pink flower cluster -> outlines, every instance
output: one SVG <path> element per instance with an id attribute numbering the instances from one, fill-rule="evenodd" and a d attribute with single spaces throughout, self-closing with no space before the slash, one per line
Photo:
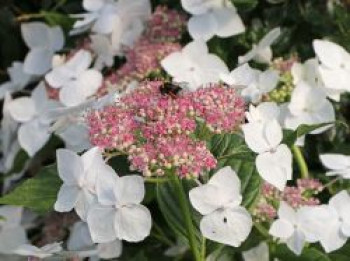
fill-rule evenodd
<path id="1" fill-rule="evenodd" d="M 160 89 L 165 82 L 159 81 L 144 81 L 136 89 L 124 95 L 116 105 L 107 107 L 99 111 L 93 111 L 87 117 L 87 121 L 90 128 L 90 138 L 92 144 L 108 150 L 116 150 L 128 154 L 132 169 L 140 171 L 146 176 L 157 175 L 164 175 L 167 170 L 174 169 L 180 177 L 199 176 L 205 170 L 216 168 L 216 160 L 207 148 L 205 142 L 200 140 L 196 137 L 197 121 L 203 122 L 213 132 L 233 132 L 244 119 L 244 103 L 241 97 L 237 96 L 234 89 L 218 84 L 199 89 L 193 92 L 181 91 L 176 98 L 167 95 L 161 94 Z"/>
<path id="2" fill-rule="evenodd" d="M 261 192 L 262 197 L 261 197 L 260 201 L 254 211 L 255 217 L 260 221 L 270 221 L 276 217 L 278 205 L 280 201 L 284 201 L 292 207 L 296 209 L 305 206 L 312 206 L 320 204 L 320 201 L 315 197 L 318 193 L 322 191 L 323 185 L 316 179 L 297 179 L 297 186 L 287 186 L 283 192 L 278 191 L 275 187 L 267 183 L 263 184 Z"/>
<path id="3" fill-rule="evenodd" d="M 161 68 L 160 61 L 173 52 L 181 50 L 181 45 L 177 42 L 179 42 L 185 29 L 186 17 L 174 10 L 170 10 L 166 7 L 158 6 L 149 21 L 148 26 L 144 34 L 135 44 L 132 48 L 126 51 L 126 62 L 119 68 L 106 77 L 106 79 L 99 91 L 99 95 L 103 95 L 112 89 L 115 90 L 124 90 L 132 81 L 141 81 L 147 78 L 152 73 L 160 75 Z"/>

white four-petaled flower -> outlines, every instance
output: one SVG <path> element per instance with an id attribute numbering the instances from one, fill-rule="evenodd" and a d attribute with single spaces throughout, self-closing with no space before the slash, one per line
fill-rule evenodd
<path id="1" fill-rule="evenodd" d="M 45 114 L 48 110 L 56 108 L 59 106 L 58 102 L 48 99 L 45 87 L 42 81 L 34 90 L 31 97 L 22 97 L 12 100 L 8 105 L 8 109 L 9 113 L 14 120 L 21 124 L 18 131 L 18 140 L 21 147 L 27 152 L 29 156 L 34 156 L 46 143 L 49 139 L 51 135 L 50 131 L 49 131 L 51 120 L 46 117 Z"/>
<path id="2" fill-rule="evenodd" d="M 282 128 L 276 119 L 264 122 L 252 122 L 242 125 L 245 140 L 249 148 L 258 154 L 256 161 L 256 166 L 259 173 L 264 180 L 278 188 L 279 190 L 283 190 L 286 185 L 287 181 L 292 179 L 292 155 L 290 150 L 285 144 L 281 144 L 283 137 Z"/>
<path id="3" fill-rule="evenodd" d="M 101 73 L 99 71 L 92 69 L 88 69 L 92 61 L 91 53 L 85 50 L 80 50 L 70 59 L 64 64 L 60 66 L 56 67 L 50 72 L 46 75 L 45 79 L 52 88 L 56 88 L 60 89 L 59 96 L 60 100 L 64 105 L 69 107 L 78 105 L 82 103 L 89 97 L 95 94 L 99 87 L 101 86 L 103 78 Z"/>
<path id="4" fill-rule="evenodd" d="M 24 72 L 28 74 L 37 75 L 41 76 L 45 74 L 50 69 L 52 64 L 52 60 L 54 53 L 62 49 L 64 45 L 64 35 L 62 29 L 58 26 L 50 27 L 44 23 L 38 22 L 33 22 L 31 23 L 26 23 L 22 24 L 21 29 L 23 38 L 26 44 L 30 49 L 24 61 Z"/>
<path id="5" fill-rule="evenodd" d="M 324 155 L 320 155 L 320 158 L 322 163 L 325 167 L 329 169 L 329 170 L 326 174 L 327 176 L 331 176 L 338 175 L 346 179 L 350 179 L 350 156 L 339 154 L 322 154 Z"/>
<path id="6" fill-rule="evenodd" d="M 66 212 L 70 211 L 74 208 L 81 219 L 85 221 L 87 216 L 87 213 L 90 207 L 96 200 L 95 194 L 96 192 L 96 179 L 103 169 L 105 164 L 102 158 L 100 148 L 94 147 L 80 156 L 69 150 L 65 149 L 59 149 L 57 152 L 57 158 L 58 172 L 60 177 L 64 183 L 61 187 L 54 207 L 57 212 Z"/>
<path id="7" fill-rule="evenodd" d="M 192 206 L 200 213 L 204 216 L 200 223 L 200 229 L 204 237 L 212 240 L 221 243 L 236 247 L 240 246 L 243 241 L 248 237 L 252 227 L 252 220 L 248 211 L 240 205 L 242 201 L 240 181 L 236 173 L 229 167 L 224 167 L 213 175 L 207 184 L 194 188 L 189 192 L 189 196 Z"/>
<path id="8" fill-rule="evenodd" d="M 98 176 L 96 185 L 96 189 L 98 200 L 98 204 L 93 205 L 88 212 L 87 221 L 93 241 L 99 243 L 105 243 L 110 242 L 116 239 L 125 240 L 131 242 L 138 242 L 142 240 L 150 234 L 152 222 L 149 210 L 141 204 L 145 194 L 145 189 L 142 177 L 134 175 L 119 177 L 111 167 L 105 165 L 102 172 Z"/>
<path id="9" fill-rule="evenodd" d="M 217 83 L 220 79 L 219 74 L 228 74 L 228 69 L 224 62 L 217 56 L 213 54 L 210 54 L 207 46 L 205 42 L 198 40 L 188 44 L 179 52 L 174 52 L 161 61 L 161 66 L 165 69 L 167 73 L 173 77 L 175 82 L 184 82 L 188 83 L 190 89 L 194 90 L 203 85 L 210 83 Z"/>
<path id="10" fill-rule="evenodd" d="M 273 29 L 269 32 L 261 39 L 257 45 L 253 45 L 253 48 L 249 52 L 244 55 L 239 57 L 238 60 L 240 64 L 246 63 L 247 62 L 253 59 L 258 62 L 263 63 L 267 63 L 268 65 L 271 61 L 272 57 L 272 51 L 270 46 L 277 40 L 281 33 L 281 31 L 279 27 Z"/>

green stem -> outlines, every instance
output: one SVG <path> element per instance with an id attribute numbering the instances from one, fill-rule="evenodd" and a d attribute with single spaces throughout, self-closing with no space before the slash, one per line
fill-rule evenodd
<path id="1" fill-rule="evenodd" d="M 202 238 L 202 242 L 201 251 L 201 259 L 204 260 L 206 259 L 206 240 L 203 236 Z"/>
<path id="2" fill-rule="evenodd" d="M 178 177 L 174 176 L 174 184 L 175 184 L 179 200 L 181 210 L 182 210 L 184 217 L 187 230 L 187 239 L 188 237 L 190 247 L 195 261 L 202 261 L 199 251 L 199 249 L 197 246 L 196 235 L 195 237 L 194 227 L 192 222 L 192 218 L 189 204 L 184 189 L 180 180 Z"/>
<path id="3" fill-rule="evenodd" d="M 303 178 L 309 178 L 309 174 L 308 167 L 305 160 L 303 155 L 299 147 L 295 145 L 293 145 L 292 150 L 295 158 L 299 167 L 302 179 Z"/>
<path id="4" fill-rule="evenodd" d="M 254 226 L 260 233 L 262 235 L 266 238 L 270 238 L 270 236 L 268 230 L 263 226 L 259 223 L 256 222 L 255 221 Z"/>

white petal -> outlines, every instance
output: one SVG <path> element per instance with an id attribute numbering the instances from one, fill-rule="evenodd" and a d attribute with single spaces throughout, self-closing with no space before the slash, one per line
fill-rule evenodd
<path id="1" fill-rule="evenodd" d="M 264 241 L 257 246 L 247 251 L 242 252 L 242 253 L 244 260 L 245 261 L 269 261 L 269 251 L 268 246 Z"/>
<path id="2" fill-rule="evenodd" d="M 119 208 L 117 212 L 117 217 L 115 221 L 115 227 L 119 238 L 125 240 L 129 242 L 137 242 L 141 241 L 150 234 L 152 224 L 151 215 L 147 208 L 141 205 L 132 205 Z"/>
<path id="3" fill-rule="evenodd" d="M 27 243 L 27 239 L 26 232 L 23 227 L 14 227 L 12 228 L 2 228 L 1 232 L 0 233 L 0 243 L 1 241 L 0 248 L 0 253 L 5 254 L 13 254 L 13 251 L 20 246 L 26 243 Z M 7 261 L 7 256 L 6 259 L 2 259 Z"/>
<path id="4" fill-rule="evenodd" d="M 18 140 L 21 147 L 27 152 L 30 157 L 34 156 L 47 142 L 52 134 L 48 131 L 48 126 L 40 123 L 41 122 L 37 119 L 30 122 L 25 123 L 20 126 L 18 133 Z"/>
<path id="5" fill-rule="evenodd" d="M 292 236 L 286 242 L 289 249 L 297 255 L 300 255 L 302 252 L 305 241 L 305 236 L 301 231 L 297 230 L 295 230 Z"/>
<path id="6" fill-rule="evenodd" d="M 29 97 L 21 97 L 11 101 L 7 106 L 7 109 L 12 118 L 16 121 L 21 123 L 29 121 L 37 114 L 36 107 L 33 99 Z"/>
<path id="7" fill-rule="evenodd" d="M 60 66 L 56 68 L 55 68 L 50 72 L 45 75 L 45 79 L 50 86 L 50 87 L 55 88 L 60 88 L 67 84 L 71 79 L 72 75 L 72 71 L 68 68 L 65 66 Z"/>
<path id="8" fill-rule="evenodd" d="M 204 237 L 219 243 L 225 244 L 236 247 L 240 246 L 243 241 L 247 238 L 251 230 L 252 226 L 252 220 L 250 215 L 244 208 L 240 207 L 235 208 L 222 210 L 218 210 L 204 217 L 203 218 L 200 223 L 200 229 Z"/>
<path id="9" fill-rule="evenodd" d="M 235 171 L 231 167 L 227 166 L 227 167 L 222 168 L 213 175 L 209 181 L 208 184 L 212 185 L 217 187 L 220 194 L 218 195 L 217 202 L 223 206 L 228 206 L 228 203 L 231 207 L 238 206 L 241 202 L 240 185 L 240 181 Z"/>
<path id="10" fill-rule="evenodd" d="M 201 40 L 207 41 L 212 38 L 215 34 L 215 32 L 217 29 L 217 23 L 214 16 L 209 13 L 210 14 L 205 14 L 191 17 L 188 23 L 188 30 L 192 38 L 196 40 L 199 39 L 203 39 Z"/>
<path id="11" fill-rule="evenodd" d="M 96 179 L 99 173 L 99 169 L 102 167 L 106 166 L 106 165 L 102 157 L 102 152 L 100 148 L 98 147 L 93 147 L 84 153 L 81 157 L 84 167 L 85 176 L 84 178 L 85 182 L 85 186 L 92 188 L 94 187 L 96 183 Z"/>
<path id="12" fill-rule="evenodd" d="M 21 28 L 22 36 L 26 44 L 29 48 L 46 47 L 48 43 L 49 39 L 49 28 L 45 23 L 39 22 L 33 22 L 31 23 L 25 23 L 21 25 Z"/>
<path id="13" fill-rule="evenodd" d="M 83 178 L 84 174 L 84 170 L 83 163 L 80 157 L 75 153 L 69 150 L 65 149 L 58 149 L 56 153 L 57 157 L 57 159 L 58 173 L 61 179 L 68 185 L 78 185 L 80 181 Z"/>
<path id="14" fill-rule="evenodd" d="M 124 176 L 118 179 L 118 186 L 116 190 L 116 194 L 118 202 L 125 205 L 132 204 L 137 204 L 141 203 L 145 195 L 145 190 L 143 178 L 140 176 L 135 175 L 132 175 L 128 176 Z"/>
<path id="15" fill-rule="evenodd" d="M 237 176 L 235 172 L 229 167 L 225 167 L 216 172 L 207 184 L 194 188 L 189 192 L 189 196 L 192 206 L 199 212 L 203 215 L 209 214 L 215 210 L 222 207 L 237 206 L 241 203 L 242 198 L 240 194 L 240 181 Z M 211 195 L 217 195 L 214 197 Z"/>
<path id="16" fill-rule="evenodd" d="M 324 40 L 313 40 L 313 45 L 315 52 L 317 56 L 324 65 L 330 68 L 336 68 L 341 66 L 346 57 L 349 57 L 349 55 L 345 50 L 344 48 L 332 42 Z"/>
<path id="17" fill-rule="evenodd" d="M 67 69 L 72 71 L 72 75 L 77 76 L 78 76 L 82 73 L 88 69 L 92 61 L 92 56 L 90 52 L 86 50 L 82 49 L 75 53 L 73 57 L 69 59 L 65 65 L 64 65 Z"/>
<path id="18" fill-rule="evenodd" d="M 329 169 L 334 170 L 341 170 L 350 169 L 350 156 L 343 155 L 339 154 L 324 154 L 319 156 L 323 165 Z"/>
<path id="19" fill-rule="evenodd" d="M 263 123 L 253 122 L 254 123 L 250 123 L 242 125 L 242 129 L 244 134 L 245 141 L 249 148 L 255 152 L 258 153 L 262 153 L 271 149 L 264 136 L 263 135 L 264 129 L 264 125 Z"/>
<path id="20" fill-rule="evenodd" d="M 24 63 L 24 71 L 29 74 L 38 75 L 42 75 L 46 73 L 51 67 L 52 57 L 53 55 L 53 51 L 47 48 L 35 48 L 30 51 L 25 58 Z"/>
<path id="21" fill-rule="evenodd" d="M 83 0 L 83 5 L 84 9 L 91 12 L 93 11 L 97 11 L 102 8 L 105 2 L 104 0 Z"/>
<path id="22" fill-rule="evenodd" d="M 281 33 L 281 31 L 279 27 L 275 28 L 270 31 L 260 40 L 259 44 L 258 44 L 260 49 L 263 49 L 268 47 L 275 42 L 280 35 Z"/>
<path id="23" fill-rule="evenodd" d="M 324 230 L 323 236 L 320 241 L 320 242 L 326 253 L 328 253 L 336 250 L 340 248 L 346 243 L 347 239 L 347 237 L 342 234 L 340 230 L 341 226 L 341 223 L 337 220 L 332 221 L 332 222 L 328 221 L 326 226 L 323 228 Z"/>
<path id="24" fill-rule="evenodd" d="M 49 33 L 50 43 L 50 48 L 51 48 L 56 51 L 57 51 L 61 50 L 64 46 L 64 34 L 62 28 L 58 26 L 56 26 L 51 28 L 50 29 Z"/>
<path id="25" fill-rule="evenodd" d="M 269 69 L 263 72 L 259 75 L 258 86 L 262 93 L 267 93 L 271 91 L 276 87 L 279 80 L 279 76 L 278 72 L 272 69 Z"/>
<path id="26" fill-rule="evenodd" d="M 67 249 L 71 251 L 77 251 L 86 249 L 91 247 L 95 245 L 92 241 L 90 234 L 89 229 L 86 223 L 84 222 L 79 221 L 74 224 L 74 225 L 70 232 L 70 235 L 67 244 Z"/>
<path id="27" fill-rule="evenodd" d="M 216 9 L 213 11 L 217 24 L 217 31 L 214 33 L 220 37 L 228 37 L 239 34 L 243 33 L 245 31 L 245 27 L 240 17 L 236 11 L 235 8 L 230 8 L 224 7 L 226 8 Z"/>
<path id="28" fill-rule="evenodd" d="M 113 207 L 104 207 L 100 205 L 96 205 L 91 207 L 87 217 L 87 221 L 89 228 L 92 240 L 96 243 L 107 243 L 116 240 L 117 236 L 114 223 L 115 223 L 116 212 Z"/>
<path id="29" fill-rule="evenodd" d="M 258 155 L 256 159 L 256 166 L 259 173 L 262 178 L 269 183 L 273 185 L 277 188 L 282 191 L 285 187 L 288 180 L 292 179 L 292 155 L 289 149 L 286 145 L 283 144 L 278 146 L 275 152 L 266 152 Z"/>
<path id="30" fill-rule="evenodd" d="M 282 128 L 278 122 L 276 121 L 278 120 L 273 120 L 270 122 L 265 124 L 264 129 L 264 135 L 266 138 L 266 140 L 271 148 L 275 148 L 279 145 L 283 138 L 283 135 Z"/>
<path id="31" fill-rule="evenodd" d="M 3 228 L 11 228 L 18 227 L 21 223 L 23 213 L 23 209 L 22 207 L 18 207 L 10 206 L 5 205 L 0 207 L 0 217 L 1 215 L 2 219 L 0 219 L 0 227 Z"/>
<path id="32" fill-rule="evenodd" d="M 97 248 L 98 248 L 99 257 L 103 259 L 110 259 L 119 257 L 122 253 L 122 241 L 119 241 L 118 239 L 108 243 L 102 243 L 98 244 Z"/>
<path id="33" fill-rule="evenodd" d="M 278 215 L 279 217 L 288 221 L 292 224 L 296 224 L 297 222 L 297 218 L 295 210 L 285 202 L 283 200 L 280 204 L 278 211 Z"/>
<path id="34" fill-rule="evenodd" d="M 60 189 L 58 194 L 56 202 L 54 206 L 54 209 L 59 212 L 68 212 L 72 210 L 76 204 L 80 190 L 77 186 L 75 186 L 63 184 Z"/>
<path id="35" fill-rule="evenodd" d="M 115 191 L 118 189 L 119 178 L 113 169 L 107 166 L 103 167 L 102 167 L 101 171 L 97 177 L 96 190 L 99 202 L 104 205 L 114 205 L 117 203 L 117 199 L 116 194 L 119 192 Z"/>
<path id="36" fill-rule="evenodd" d="M 205 215 L 209 214 L 220 207 L 221 205 L 216 201 L 216 197 L 211 196 L 216 195 L 218 192 L 218 188 L 212 185 L 207 184 L 190 190 L 189 195 L 190 201 L 192 205 L 197 211 L 203 215 Z"/>
<path id="37" fill-rule="evenodd" d="M 89 191 L 85 189 L 82 189 L 77 201 L 75 206 L 75 210 L 79 217 L 84 221 L 88 220 L 87 219 L 87 216 L 91 207 L 97 203 L 97 200 L 96 195 L 93 194 Z"/>
<path id="38" fill-rule="evenodd" d="M 294 230 L 293 225 L 289 222 L 283 219 L 279 219 L 275 221 L 274 221 L 271 226 L 269 232 L 272 236 L 283 239 L 287 239 L 287 238 L 291 237 L 294 232 Z"/>

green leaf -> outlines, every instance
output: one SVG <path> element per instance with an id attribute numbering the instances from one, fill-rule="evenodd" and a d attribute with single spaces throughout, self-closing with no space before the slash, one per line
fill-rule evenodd
<path id="1" fill-rule="evenodd" d="M 27 180 L 18 186 L 15 190 L 1 198 L 0 199 L 0 204 L 14 205 L 19 206 L 23 206 L 31 209 L 40 213 L 44 213 L 52 210 L 57 197 L 57 194 L 62 183 L 60 179 L 57 174 L 56 164 L 51 166 L 45 167 L 34 177 Z"/>
<path id="2" fill-rule="evenodd" d="M 187 243 L 187 237 L 186 226 L 184 216 L 181 210 L 176 188 L 172 182 L 167 182 L 165 183 L 157 183 L 157 199 L 159 207 L 163 215 L 169 226 L 175 233 L 177 235 Z M 191 208 L 193 223 L 195 226 L 196 233 L 196 237 L 199 243 L 201 238 L 201 234 L 199 230 L 199 223 L 201 216 Z M 194 186 L 193 182 L 186 180 L 182 180 L 182 184 L 187 195 L 189 190 Z M 190 204 L 188 198 L 188 202 L 190 206 Z"/>
<path id="3" fill-rule="evenodd" d="M 246 146 L 243 137 L 237 134 L 227 134 L 223 135 L 216 135 L 212 138 L 210 146 L 211 151 L 218 160 L 218 168 L 221 168 L 225 166 L 231 166 L 233 170 L 235 170 L 241 181 L 241 190 L 243 197 L 243 205 L 246 207 L 250 207 L 255 201 L 259 193 L 261 181 L 261 179 L 256 169 L 255 164 L 255 157 L 254 153 L 249 150 Z"/>
<path id="4" fill-rule="evenodd" d="M 252 9 L 256 7 L 258 3 L 258 0 L 231 0 L 231 1 L 235 7 L 237 7 L 239 9 L 243 9 L 245 11 Z"/>
<path id="5" fill-rule="evenodd" d="M 315 248 L 305 248 L 300 256 L 295 255 L 295 254 L 288 249 L 286 245 L 282 244 L 278 246 L 276 250 L 275 257 L 279 258 L 280 260 L 287 261 L 332 261 L 332 259 L 326 255 L 326 254 L 319 250 Z"/>
<path id="6" fill-rule="evenodd" d="M 67 31 L 71 29 L 73 25 L 74 21 L 74 19 L 64 14 L 56 12 L 42 11 L 41 14 L 42 14 L 44 18 L 50 26 L 60 26 L 66 30 Z"/>
<path id="7" fill-rule="evenodd" d="M 282 143 L 283 143 L 291 147 L 296 142 L 297 138 L 301 137 L 312 132 L 313 131 L 318 129 L 335 123 L 320 123 L 322 124 L 309 125 L 303 124 L 299 126 L 296 130 L 285 130 L 284 133 L 284 137 Z"/>
<path id="8" fill-rule="evenodd" d="M 350 256 L 350 242 L 349 242 L 346 244 L 341 248 L 340 249 L 329 254 L 329 258 L 330 257 L 332 261 L 348 261 Z"/>

